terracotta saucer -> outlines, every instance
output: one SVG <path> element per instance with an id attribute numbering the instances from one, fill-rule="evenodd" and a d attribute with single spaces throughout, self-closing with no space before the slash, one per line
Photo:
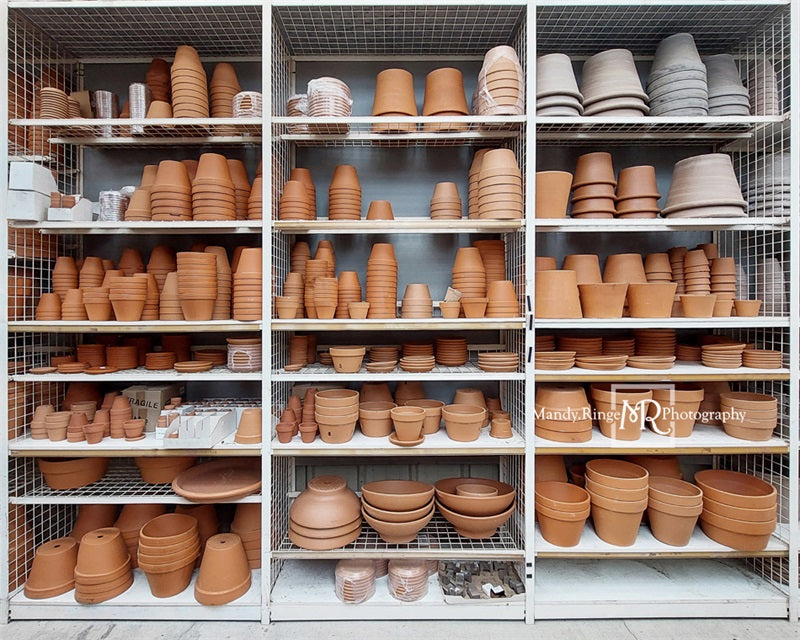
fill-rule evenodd
<path id="1" fill-rule="evenodd" d="M 139 436 L 135 438 L 125 438 L 126 441 L 138 441 L 143 439 L 147 436 L 144 433 Z"/>
<path id="2" fill-rule="evenodd" d="M 284 371 L 292 372 L 299 371 L 305 367 L 305 365 L 297 364 L 290 364 L 283 367 Z"/>
<path id="3" fill-rule="evenodd" d="M 29 370 L 30 374 L 38 375 L 42 375 L 56 372 L 58 367 L 36 367 Z"/>
<path id="4" fill-rule="evenodd" d="M 261 467 L 259 458 L 249 458 L 240 460 L 222 459 L 214 460 L 196 465 L 180 473 L 171 484 L 174 492 L 194 502 L 206 503 L 243 497 L 257 492 L 261 486 Z"/>
<path id="5" fill-rule="evenodd" d="M 86 369 L 84 373 L 92 375 L 97 375 L 113 373 L 117 372 L 119 370 L 117 367 L 109 366 L 102 366 L 100 367 L 94 367 Z"/>
<path id="6" fill-rule="evenodd" d="M 393 444 L 397 446 L 408 447 L 417 446 L 424 442 L 425 437 L 423 434 L 419 439 L 412 441 L 402 441 L 398 440 L 396 436 L 396 432 L 392 432 L 389 436 L 389 441 Z"/>

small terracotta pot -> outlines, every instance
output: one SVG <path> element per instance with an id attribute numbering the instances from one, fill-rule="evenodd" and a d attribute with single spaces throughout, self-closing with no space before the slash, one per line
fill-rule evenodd
<path id="1" fill-rule="evenodd" d="M 734 304 L 735 313 L 737 317 L 757 317 L 762 304 L 762 300 L 734 300 L 733 304 Z"/>
<path id="2" fill-rule="evenodd" d="M 412 442 L 418 440 L 422 433 L 422 428 L 425 417 L 425 411 L 422 407 L 408 406 L 390 408 L 390 414 L 392 421 L 398 440 L 408 442 Z"/>
<path id="3" fill-rule="evenodd" d="M 318 426 L 316 422 L 304 422 L 299 424 L 299 432 L 303 443 L 310 443 L 315 441 L 318 430 Z"/>
<path id="4" fill-rule="evenodd" d="M 284 443 L 290 442 L 294 434 L 294 429 L 295 427 L 293 423 L 282 423 L 284 422 L 276 424 L 276 430 L 279 442 Z"/>

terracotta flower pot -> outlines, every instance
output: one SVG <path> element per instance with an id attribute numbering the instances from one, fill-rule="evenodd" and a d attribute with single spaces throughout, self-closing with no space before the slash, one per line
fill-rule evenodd
<path id="1" fill-rule="evenodd" d="M 425 97 L 423 107 L 423 115 L 426 116 L 439 114 L 445 112 L 449 114 L 457 114 L 469 115 L 469 110 L 465 95 L 462 73 L 456 68 L 440 68 L 429 73 L 426 77 Z"/>
<path id="2" fill-rule="evenodd" d="M 398 440 L 408 442 L 418 441 L 422 433 L 422 427 L 425 416 L 424 408 L 411 406 L 403 406 L 390 409 L 390 414 L 392 421 Z"/>
<path id="3" fill-rule="evenodd" d="M 372 113 L 373 117 L 390 113 L 394 113 L 417 117 L 418 113 L 415 98 L 412 74 L 406 70 L 393 68 L 384 70 L 377 74 Z"/>
<path id="4" fill-rule="evenodd" d="M 591 514 L 596 533 L 604 541 L 616 546 L 632 546 L 637 538 L 642 517 L 647 505 L 647 498 L 640 502 L 627 503 L 622 501 L 605 498 L 590 493 L 591 497 Z"/>
<path id="5" fill-rule="evenodd" d="M 41 545 L 37 548 L 24 590 L 25 596 L 32 599 L 50 598 L 70 591 L 75 585 L 74 571 L 77 560 L 77 543 L 72 537 L 53 539 Z"/>
<path id="6" fill-rule="evenodd" d="M 583 318 L 622 318 L 628 287 L 628 283 L 598 283 L 596 284 L 578 284 Z"/>
<path id="7" fill-rule="evenodd" d="M 629 283 L 627 298 L 631 317 L 646 318 L 665 318 L 671 316 L 674 297 L 677 289 L 677 283 Z"/>
<path id="8" fill-rule="evenodd" d="M 391 409 L 397 406 L 394 402 L 382 401 L 370 401 L 359 404 L 359 420 L 360 428 L 363 434 L 369 437 L 383 437 L 388 436 L 392 432 L 393 424 L 391 416 Z"/>
<path id="9" fill-rule="evenodd" d="M 575 547 L 579 542 L 591 510 L 588 505 L 580 511 L 574 512 L 553 509 L 538 503 L 535 508 L 540 530 L 545 540 L 559 547 Z"/>
<path id="10" fill-rule="evenodd" d="M 221 605 L 236 600 L 249 590 L 251 583 L 251 574 L 246 554 L 239 536 L 235 534 L 219 534 L 208 539 L 195 586 L 195 599 L 203 605 Z"/>
<path id="11" fill-rule="evenodd" d="M 573 176 L 569 172 L 555 171 L 536 172 L 536 191 L 535 218 L 566 218 L 570 192 Z"/>
<path id="12" fill-rule="evenodd" d="M 574 271 L 554 270 L 552 271 L 536 271 L 535 276 L 535 315 L 539 318 L 578 318 L 582 317 L 576 274 Z"/>
<path id="13" fill-rule="evenodd" d="M 606 261 L 603 274 L 603 282 L 616 283 L 622 282 L 635 283 L 646 283 L 647 280 L 641 254 L 630 254 L 615 254 L 609 255 Z"/>
<path id="14" fill-rule="evenodd" d="M 390 202 L 385 200 L 377 200 L 370 202 L 366 218 L 369 220 L 393 220 L 394 216 Z"/>

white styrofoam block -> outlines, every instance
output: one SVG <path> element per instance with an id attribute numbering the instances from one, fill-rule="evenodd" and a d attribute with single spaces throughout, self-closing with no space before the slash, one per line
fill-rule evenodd
<path id="1" fill-rule="evenodd" d="M 33 191 L 50 197 L 50 193 L 58 190 L 57 184 L 50 171 L 45 167 L 32 162 L 10 162 L 9 185 L 8 189 L 22 191 Z"/>
<path id="2" fill-rule="evenodd" d="M 92 202 L 87 199 L 81 198 L 73 208 L 48 208 L 47 215 L 47 219 L 53 221 L 92 221 Z"/>
<path id="3" fill-rule="evenodd" d="M 24 191 L 8 190 L 7 195 L 7 218 L 11 220 L 30 220 L 41 221 L 46 219 L 47 212 L 50 202 L 50 197 L 34 191 Z"/>

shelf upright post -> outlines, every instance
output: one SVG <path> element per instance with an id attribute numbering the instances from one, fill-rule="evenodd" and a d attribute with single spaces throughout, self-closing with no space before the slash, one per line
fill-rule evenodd
<path id="1" fill-rule="evenodd" d="M 8 429 L 4 428 L 0 437 L 0 526 L 0 532 L 9 532 Z M 8 168 L 8 140 L 0 145 L 0 214 L 0 251 L 8 252 L 8 226 L 6 201 Z M 0 545 L 0 625 L 8 624 L 9 614 L 9 547 L 7 533 L 0 538 L 6 541 Z M 4 1 L 0 6 L 0 23 L 2 30 L 0 37 L 0 95 L 8 95 L 9 46 L 8 41 L 8 4 Z M 8 354 L 8 258 L 0 273 L 0 329 L 0 352 Z M 4 99 L 0 101 L 0 131 L 8 131 L 9 112 L 8 107 L 8 100 Z M 8 374 L 6 370 L 0 376 L 0 398 L 8 398 Z M 1 422 L 6 425 L 9 409 L 6 401 L 6 419 Z"/>
<path id="2" fill-rule="evenodd" d="M 262 59 L 261 66 L 262 106 L 262 141 L 261 150 L 262 184 L 262 359 L 261 394 L 262 418 L 262 507 L 261 511 L 262 525 L 261 552 L 262 556 L 261 587 L 261 623 L 267 625 L 270 621 L 269 603 L 272 580 L 272 558 L 271 501 L 272 491 L 271 412 L 272 332 L 271 328 L 272 306 L 272 238 L 273 234 L 272 211 L 272 88 L 271 83 L 272 61 L 272 1 L 265 0 L 262 4 Z"/>
<path id="3" fill-rule="evenodd" d="M 525 424 L 521 427 L 525 438 L 525 458 L 524 471 L 525 493 L 525 572 L 526 594 L 525 620 L 528 625 L 535 621 L 534 596 L 535 558 L 535 524 L 534 520 L 535 500 L 534 494 L 535 476 L 535 441 L 533 427 L 535 385 L 534 370 L 535 335 L 533 306 L 534 294 L 535 229 L 536 118 L 535 114 L 536 14 L 536 2 L 531 0 L 527 3 L 526 18 L 526 102 L 527 122 L 523 149 L 525 154 L 525 183 L 527 187 L 525 211 L 525 275 L 526 307 L 524 311 L 525 321 L 525 410 Z"/>

